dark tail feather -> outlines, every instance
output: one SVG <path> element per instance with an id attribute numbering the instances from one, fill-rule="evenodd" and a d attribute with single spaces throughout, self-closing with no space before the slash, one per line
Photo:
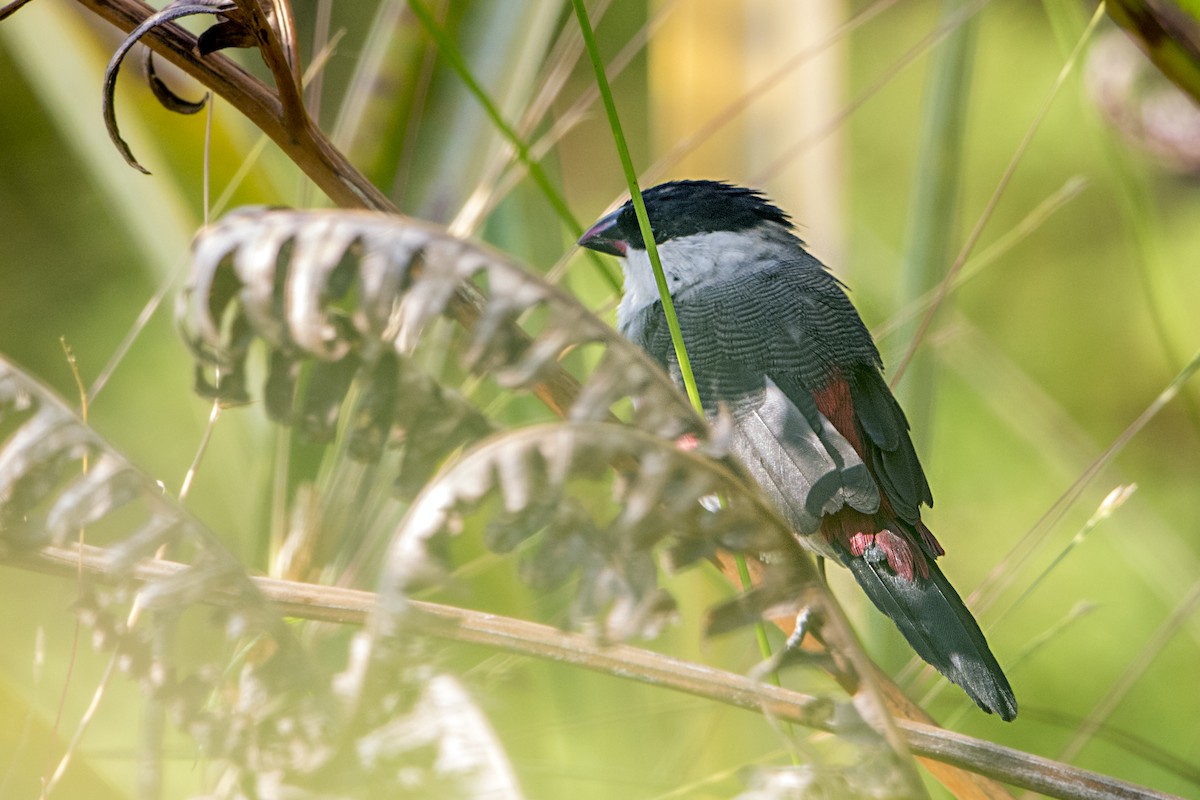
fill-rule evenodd
<path id="1" fill-rule="evenodd" d="M 858 582 L 877 607 L 892 620 L 918 655 L 959 686 L 985 711 L 997 714 L 1006 721 L 1011 721 L 1017 714 L 1017 703 L 1011 687 L 991 652 L 979 627 L 957 593 L 933 562 L 929 560 L 929 579 L 917 577 L 911 582 L 894 574 L 884 561 L 872 563 L 861 557 L 851 557 L 847 564 Z"/>

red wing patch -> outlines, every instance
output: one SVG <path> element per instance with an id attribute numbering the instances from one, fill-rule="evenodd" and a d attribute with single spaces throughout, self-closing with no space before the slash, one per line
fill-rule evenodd
<path id="1" fill-rule="evenodd" d="M 824 388 L 813 393 L 813 398 L 820 413 L 826 417 L 837 431 L 847 440 L 860 457 L 866 461 L 860 428 L 856 416 L 850 386 L 839 373 L 833 372 Z"/>
<path id="2" fill-rule="evenodd" d="M 821 532 L 831 544 L 842 548 L 857 558 L 875 549 L 872 555 L 881 554 L 895 574 L 911 582 L 917 574 L 926 579 L 929 573 L 926 557 L 935 558 L 945 552 L 925 525 L 917 521 L 915 537 L 896 517 L 890 501 L 885 492 L 880 491 L 880 509 L 874 514 L 867 514 L 847 506 L 822 519 Z M 857 418 L 849 385 L 839 372 L 834 372 L 823 388 L 814 392 L 813 397 L 818 410 L 850 444 L 863 460 L 878 487 L 880 482 L 875 475 L 872 454 L 866 451 L 863 432 Z"/>

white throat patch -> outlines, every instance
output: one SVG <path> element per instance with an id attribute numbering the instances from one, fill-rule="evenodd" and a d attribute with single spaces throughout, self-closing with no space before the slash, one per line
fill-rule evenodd
<path id="1" fill-rule="evenodd" d="M 799 243 L 789 231 L 774 223 L 766 223 L 753 228 L 734 232 L 722 231 L 703 233 L 672 239 L 659 245 L 658 249 L 669 291 L 672 296 L 693 286 L 729 279 L 762 258 L 780 254 L 782 249 L 798 248 Z M 631 316 L 660 299 L 647 251 L 631 247 L 622 261 L 624 277 L 624 294 L 617 311 L 618 328 L 623 330 Z"/>

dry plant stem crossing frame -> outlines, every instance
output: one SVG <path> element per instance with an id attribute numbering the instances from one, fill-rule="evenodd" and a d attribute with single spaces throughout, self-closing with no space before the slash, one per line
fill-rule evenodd
<path id="1" fill-rule="evenodd" d="M 628 645 L 600 645 L 586 635 L 566 633 L 553 627 L 498 615 L 427 602 L 411 601 L 415 609 L 440 624 L 428 626 L 430 635 L 454 641 L 487 646 L 518 654 L 567 664 L 689 694 L 808 727 L 838 733 L 830 702 L 738 675 Z M 913 753 L 1062 800 L 1182 800 L 1175 797 L 1069 765 L 920 722 L 896 718 L 895 723 Z M 361 626 L 377 603 L 377 594 L 366 591 L 258 577 L 252 579 L 257 589 L 287 617 Z M 81 571 L 90 578 L 102 581 L 162 579 L 187 567 L 167 560 L 144 561 L 118 576 L 102 547 L 49 547 L 33 553 L 6 556 L 0 563 L 73 579 Z M 210 596 L 206 601 L 217 606 L 237 603 L 237 597 Z"/>

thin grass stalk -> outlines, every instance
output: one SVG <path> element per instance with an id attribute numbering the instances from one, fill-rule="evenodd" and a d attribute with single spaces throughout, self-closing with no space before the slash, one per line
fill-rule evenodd
<path id="1" fill-rule="evenodd" d="M 1102 448 L 1072 415 L 982 333 L 959 314 L 952 322 L 957 334 L 940 348 L 943 361 L 968 383 L 991 411 L 1016 437 L 1040 452 L 1046 464 L 1069 483 L 1090 467 Z M 1174 520 L 1163 519 L 1152 504 L 1132 503 L 1122 508 L 1124 531 L 1137 530 L 1138 536 L 1118 535 L 1108 538 L 1109 543 L 1120 550 L 1125 561 L 1163 605 L 1173 606 L 1192 584 L 1195 575 L 1200 574 L 1200 562 L 1187 542 L 1182 541 Z M 1016 546 L 996 565 L 995 574 L 1019 574 L 1029 555 L 1023 546 Z M 981 611 L 997 601 L 1004 590 L 984 591 L 980 587 L 969 596 L 968 605 Z M 1102 473 L 1114 483 L 1128 482 L 1128 477 L 1110 463 Z M 1200 617 L 1189 622 L 1191 640 L 1200 644 Z M 1041 524 L 1054 526 L 1054 521 L 1043 520 Z"/>
<path id="2" fill-rule="evenodd" d="M 581 0 L 572 0 L 573 5 L 604 106 L 638 220 L 640 231 L 646 246 L 687 395 L 697 413 L 702 416 L 704 412 L 673 304 L 640 188 L 638 180 L 603 64 L 595 39 L 586 8 Z"/>
<path id="3" fill-rule="evenodd" d="M 1065 762 L 1073 760 L 1093 737 L 1096 731 L 1111 715 L 1155 659 L 1176 635 L 1185 622 L 1200 606 L 1200 580 L 1192 586 L 1191 590 L 1150 638 L 1136 653 L 1126 669 L 1110 690 L 1084 721 L 1060 755 L 1060 759 Z"/>
<path id="4" fill-rule="evenodd" d="M 359 135 L 365 126 L 377 117 L 389 113 L 382 108 L 384 99 L 377 91 L 380 87 L 394 83 L 399 86 L 403 76 L 397 73 L 400 35 L 405 27 L 403 23 L 404 6 L 396 0 L 383 0 L 378 7 L 358 56 L 352 76 L 340 102 L 330 138 L 341 149 L 361 164 L 363 154 L 356 149 L 362 142 Z M 388 110 L 400 104 L 393 95 L 387 104 Z"/>
<path id="5" fill-rule="evenodd" d="M 498 106 L 472 72 L 457 46 L 446 32 L 437 22 L 423 0 L 410 0 L 409 7 L 428 34 L 438 46 L 440 52 L 480 104 L 496 129 L 511 145 L 533 180 L 556 213 L 577 239 L 584 231 L 582 225 L 570 209 L 565 199 L 552 182 L 543 167 L 531 154 L 528 144 L 505 118 Z M 620 281 L 609 265 L 592 252 L 587 255 L 605 281 L 616 291 L 620 291 Z"/>
<path id="6" fill-rule="evenodd" d="M 934 302 L 924 314 L 904 356 L 898 363 L 893 372 L 893 383 L 898 383 L 928 330 L 937 311 L 969 255 L 973 251 L 1028 149 L 1068 78 L 1072 74 L 1102 15 L 1104 7 L 1102 2 L 1094 13 L 1088 25 L 1079 38 L 1056 78 L 1049 94 L 1023 136 L 992 194 L 946 275 L 937 285 L 937 294 Z"/>
<path id="7" fill-rule="evenodd" d="M 466 209 L 455 222 L 457 229 L 471 231 L 526 175 L 519 162 L 513 163 L 510 157 L 509 162 L 497 165 L 496 178 L 490 181 L 486 174 L 479 184 L 480 203 L 470 209 Z M 546 131 L 531 141 L 530 152 L 535 161 L 541 161 L 561 139 L 588 117 L 591 107 L 600 96 L 594 84 L 588 84 L 572 103 L 553 120 Z M 664 0 L 637 33 L 632 36 L 605 67 L 610 83 L 617 78 L 637 55 L 643 51 L 651 38 L 678 4 L 679 0 Z M 521 121 L 519 131 L 524 138 L 537 134 L 535 128 L 544 117 L 561 87 L 550 92 L 555 87 L 548 83 L 527 110 Z M 567 253 L 547 274 L 547 280 L 555 284 L 561 279 L 572 262 L 572 253 Z M 604 4 L 596 4 L 603 9 Z"/>
<path id="8" fill-rule="evenodd" d="M 138 737 L 137 783 L 139 800 L 157 800 L 163 796 L 164 780 L 164 741 L 167 731 L 166 706 L 162 700 L 151 695 L 145 700 L 140 716 L 141 726 Z M 176 629 L 176 614 L 166 610 L 161 610 L 148 615 L 147 622 L 153 629 L 151 641 L 155 659 L 169 659 Z"/>
<path id="9" fill-rule="evenodd" d="M 1153 399 L 1138 417 L 1098 455 L 1047 510 L 1012 549 L 1010 556 L 992 570 L 971 596 L 978 612 L 984 612 L 1015 579 L 1020 567 L 1031 557 L 1066 512 L 1080 497 L 1086 488 L 1120 453 L 1131 440 L 1175 398 L 1200 369 L 1200 351 L 1193 357 L 1162 391 Z"/>
<path id="10" fill-rule="evenodd" d="M 961 271 L 953 278 L 948 293 L 953 293 L 993 264 L 1036 231 L 1056 212 L 1078 197 L 1087 186 L 1087 181 L 1081 177 L 1076 176 L 1071 178 L 1057 191 L 1044 200 L 1011 229 L 990 245 L 987 249 L 968 260 Z M 937 288 L 932 288 L 916 299 L 901 307 L 883 324 L 873 326 L 872 333 L 877 342 L 901 332 L 905 324 L 914 320 L 935 302 L 937 295 Z"/>
<path id="11" fill-rule="evenodd" d="M 582 0 L 572 0 L 589 59 L 596 75 L 596 84 L 604 105 L 630 193 L 642 236 L 645 243 L 687 395 L 698 415 L 704 417 L 704 410 L 665 276 L 631 156 L 587 13 Z M 760 621 L 755 628 L 759 649 L 764 658 L 771 657 L 771 648 L 764 625 Z M 744 557 L 739 554 L 735 556 L 736 569 L 743 588 L 748 588 L 752 585 L 750 573 Z"/>
<path id="12" fill-rule="evenodd" d="M 1171 295 L 1171 289 L 1160 287 L 1156 279 L 1172 273 L 1171 266 L 1163 251 L 1164 234 L 1155 214 L 1156 202 L 1143 171 L 1139 170 L 1127 148 L 1110 126 L 1100 124 L 1097 134 L 1106 155 L 1102 162 L 1108 167 L 1111 189 L 1126 224 L 1135 256 L 1134 264 L 1155 336 L 1170 370 L 1177 370 L 1185 362 L 1190 344 L 1179 344 L 1167 320 L 1189 328 L 1193 313 L 1190 302 L 1169 304 L 1179 294 Z M 1047 14 L 1061 47 L 1066 51 L 1087 22 L 1082 9 L 1073 3 L 1060 1 L 1046 4 Z M 1193 427 L 1200 432 L 1200 404 L 1192 391 L 1185 391 L 1182 399 Z M 1109 15 L 1118 20 L 1134 4 L 1118 2 L 1107 3 Z"/>

